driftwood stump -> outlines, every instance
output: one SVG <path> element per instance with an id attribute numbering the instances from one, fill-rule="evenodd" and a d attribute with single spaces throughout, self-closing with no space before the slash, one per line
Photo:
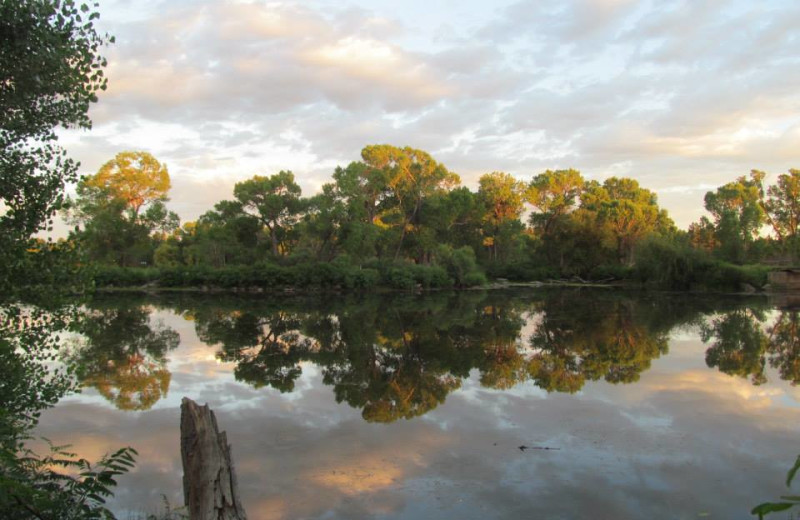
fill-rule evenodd
<path id="1" fill-rule="evenodd" d="M 181 453 L 184 473 L 183 482 L 185 503 L 191 520 L 246 520 L 246 515 L 238 495 L 237 482 L 225 432 L 219 432 L 215 416 L 207 404 L 201 407 L 189 398 L 183 397 L 181 407 Z"/>

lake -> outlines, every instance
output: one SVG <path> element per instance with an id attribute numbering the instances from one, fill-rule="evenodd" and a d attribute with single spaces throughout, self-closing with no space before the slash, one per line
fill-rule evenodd
<path id="1" fill-rule="evenodd" d="M 66 398 L 42 416 L 39 432 L 56 443 L 71 443 L 75 452 L 90 459 L 127 444 L 140 451 L 136 470 L 122 478 L 112 505 L 121 516 L 158 510 L 163 494 L 173 507 L 182 505 L 179 408 L 183 395 L 211 406 L 231 443 L 243 500 L 250 519 L 344 518 L 749 518 L 752 506 L 792 493 L 785 484 L 786 473 L 800 452 L 800 391 L 800 314 L 782 302 L 762 297 L 632 293 L 619 290 L 558 288 L 351 296 L 338 295 L 253 297 L 213 294 L 122 295 L 99 297 L 86 308 L 82 333 L 70 341 L 68 359 L 79 368 L 85 391 Z"/>

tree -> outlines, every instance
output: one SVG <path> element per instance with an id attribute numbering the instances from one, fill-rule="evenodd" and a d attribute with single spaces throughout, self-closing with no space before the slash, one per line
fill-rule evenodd
<path id="1" fill-rule="evenodd" d="M 716 236 L 714 224 L 706 217 L 702 216 L 698 222 L 690 224 L 688 231 L 688 235 L 690 243 L 695 249 L 711 252 L 719 246 L 719 242 Z"/>
<path id="2" fill-rule="evenodd" d="M 461 183 L 458 175 L 447 170 L 445 166 L 437 162 L 426 152 L 408 147 L 400 148 L 388 145 L 372 145 L 364 148 L 361 153 L 363 161 L 369 168 L 369 177 L 377 176 L 381 182 L 385 181 L 393 204 L 386 210 L 394 213 L 394 222 L 390 221 L 395 229 L 400 229 L 394 258 L 398 258 L 409 230 L 413 233 L 418 231 L 420 211 L 425 199 L 437 193 L 447 191 Z"/>
<path id="3" fill-rule="evenodd" d="M 142 206 L 168 201 L 167 194 L 171 186 L 167 167 L 158 162 L 150 153 L 141 152 L 122 152 L 117 154 L 115 158 L 105 163 L 94 176 L 86 178 L 80 185 L 83 190 L 91 190 L 110 199 L 122 201 L 131 216 L 131 220 L 138 219 Z"/>
<path id="4" fill-rule="evenodd" d="M 244 213 L 239 202 L 223 200 L 214 205 L 214 209 L 201 215 L 198 221 L 185 224 L 178 234 L 180 238 L 179 247 L 182 251 L 181 258 L 184 263 L 192 265 L 207 265 L 217 267 L 223 267 L 229 265 L 253 263 L 257 257 L 258 239 L 262 226 L 258 219 Z"/>
<path id="5" fill-rule="evenodd" d="M 768 187 L 767 192 L 767 197 L 764 203 L 765 213 L 779 241 L 789 246 L 793 254 L 797 251 L 798 227 L 800 227 L 800 170 L 790 169 L 788 174 L 780 174 L 776 184 Z"/>
<path id="6" fill-rule="evenodd" d="M 236 184 L 234 188 L 234 196 L 241 205 L 244 212 L 257 218 L 267 229 L 269 234 L 273 256 L 278 257 L 285 254 L 285 246 L 282 250 L 279 245 L 300 217 L 300 213 L 303 205 L 300 198 L 301 188 L 295 183 L 294 176 L 291 171 L 282 171 L 269 177 L 257 175 L 250 179 Z"/>
<path id="7" fill-rule="evenodd" d="M 638 182 L 632 179 L 611 177 L 602 184 L 607 195 L 601 196 L 601 201 L 597 209 L 599 220 L 609 226 L 616 243 L 616 249 L 619 262 L 626 265 L 632 264 L 634 247 L 646 236 L 657 231 L 667 231 L 675 226 L 664 210 L 658 208 L 656 195 L 652 192 L 639 186 Z"/>
<path id="8" fill-rule="evenodd" d="M 155 233 L 165 234 L 176 230 L 179 224 L 179 218 L 175 213 L 167 210 L 164 204 L 168 199 L 167 194 L 170 187 L 168 169 L 147 152 L 121 152 L 101 167 L 96 174 L 85 178 L 77 186 L 77 197 L 70 211 L 69 220 L 84 227 L 73 234 L 94 261 L 124 266 L 151 263 L 153 252 L 157 246 L 150 238 Z"/>
<path id="9" fill-rule="evenodd" d="M 5 207 L 0 219 L 0 262 L 4 267 L 0 276 L 0 292 L 7 294 L 14 282 L 24 279 L 15 269 L 31 235 L 47 227 L 52 216 L 63 204 L 65 183 L 76 180 L 78 166 L 56 142 L 55 128 L 90 128 L 91 122 L 87 113 L 90 103 L 97 101 L 96 92 L 107 88 L 103 68 L 107 62 L 99 53 L 100 47 L 114 40 L 97 32 L 92 22 L 100 15 L 87 6 L 59 0 L 43 1 L 1 0 L 0 5 L 0 207 Z"/>
<path id="10" fill-rule="evenodd" d="M 525 195 L 526 201 L 534 207 L 534 211 L 530 217 L 530 223 L 540 235 L 548 235 L 552 233 L 560 218 L 572 211 L 577 205 L 585 182 L 579 171 L 572 169 L 555 171 L 547 170 L 533 178 Z"/>
<path id="11" fill-rule="evenodd" d="M 576 256 L 577 245 L 581 240 L 585 226 L 581 226 L 581 221 L 573 214 L 579 205 L 585 182 L 579 171 L 573 169 L 552 171 L 548 170 L 534 177 L 526 190 L 525 201 L 534 208 L 528 219 L 534 235 L 538 240 L 539 249 L 550 263 L 556 263 L 561 270 L 565 270 Z"/>
<path id="12" fill-rule="evenodd" d="M 484 205 L 483 223 L 484 237 L 484 244 L 490 248 L 492 259 L 496 260 L 498 256 L 498 250 L 504 246 L 500 237 L 503 232 L 510 229 L 515 236 L 523 228 L 519 221 L 523 208 L 523 196 L 525 188 L 524 184 L 508 174 L 501 172 L 494 172 L 483 175 L 479 180 L 478 200 Z"/>
<path id="13" fill-rule="evenodd" d="M 719 187 L 716 191 L 706 193 L 704 201 L 706 210 L 712 214 L 717 239 L 720 244 L 720 252 L 726 259 L 739 262 L 744 261 L 751 246 L 764 223 L 765 213 L 761 202 L 763 190 L 761 186 L 763 176 L 763 172 L 753 171 L 750 180 L 743 176 L 734 181 Z"/>

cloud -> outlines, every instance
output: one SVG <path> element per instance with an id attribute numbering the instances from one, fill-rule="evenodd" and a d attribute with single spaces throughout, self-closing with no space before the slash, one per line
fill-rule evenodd
<path id="1" fill-rule="evenodd" d="M 800 21 L 800 7 L 791 2 L 636 2 L 624 0 L 575 0 L 551 5 L 525 0 L 490 8 L 468 4 L 445 8 L 412 1 L 402 10 L 356 1 L 347 6 L 323 2 L 237 3 L 139 2 L 134 9 L 124 1 L 103 4 L 102 28 L 116 35 L 118 43 L 109 49 L 109 89 L 91 112 L 96 128 L 89 134 L 72 131 L 62 133 L 69 150 L 92 172 L 122 149 L 146 149 L 168 165 L 175 184 L 171 199 L 184 220 L 193 219 L 232 191 L 233 183 L 253 175 L 291 169 L 308 195 L 328 181 L 335 166 L 358 159 L 361 147 L 378 142 L 429 150 L 473 188 L 482 173 L 499 169 L 526 178 L 547 168 L 575 167 L 591 178 L 628 174 L 655 191 L 675 185 L 686 187 L 684 198 L 664 193 L 661 200 L 681 227 L 698 217 L 705 185 L 721 185 L 755 167 L 777 174 L 795 166 L 800 118 L 800 38 L 793 29 Z M 456 13 L 469 23 L 454 24 Z"/>

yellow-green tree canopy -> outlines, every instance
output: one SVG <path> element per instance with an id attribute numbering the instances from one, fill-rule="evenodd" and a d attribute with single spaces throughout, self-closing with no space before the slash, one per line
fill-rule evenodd
<path id="1" fill-rule="evenodd" d="M 135 218 L 139 215 L 141 208 L 146 204 L 157 201 L 164 202 L 168 200 L 167 194 L 171 186 L 170 179 L 166 165 L 163 165 L 150 154 L 142 151 L 126 151 L 118 154 L 111 160 L 105 163 L 96 174 L 87 178 L 80 184 L 85 187 L 97 189 L 102 191 L 112 198 L 123 202 Z"/>
<path id="2" fill-rule="evenodd" d="M 579 171 L 572 169 L 551 171 L 547 170 L 533 178 L 525 195 L 526 201 L 533 206 L 534 210 L 530 217 L 531 223 L 537 231 L 544 235 L 550 234 L 556 222 L 562 217 L 574 209 L 577 204 L 584 185 L 584 180 Z"/>

